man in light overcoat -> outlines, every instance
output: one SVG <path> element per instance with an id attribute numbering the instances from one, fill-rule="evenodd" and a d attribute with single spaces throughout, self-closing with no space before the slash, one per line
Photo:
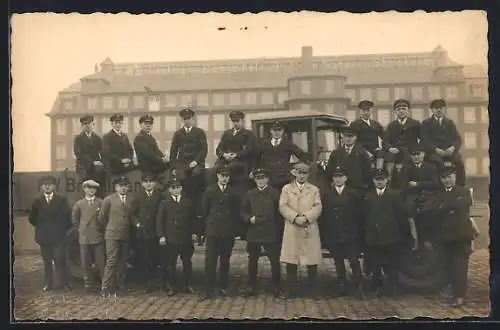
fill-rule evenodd
<path id="1" fill-rule="evenodd" d="M 287 283 L 285 290 L 285 298 L 289 298 L 293 296 L 293 288 L 297 279 L 297 271 L 299 265 L 307 265 L 309 296 L 316 298 L 317 266 L 322 259 L 320 236 L 317 221 L 322 211 L 322 207 L 319 189 L 315 186 L 307 181 L 309 174 L 310 166 L 304 163 L 296 163 L 291 172 L 295 179 L 294 181 L 284 186 L 281 193 L 279 203 L 279 210 L 283 217 L 285 222 L 281 252 L 280 261 L 286 263 Z"/>

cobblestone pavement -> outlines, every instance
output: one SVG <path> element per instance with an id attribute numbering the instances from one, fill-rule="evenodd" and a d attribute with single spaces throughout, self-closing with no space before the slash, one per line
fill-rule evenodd
<path id="1" fill-rule="evenodd" d="M 324 297 L 318 300 L 301 298 L 285 301 L 277 299 L 264 291 L 269 289 L 270 268 L 268 262 L 263 258 L 260 262 L 261 287 L 259 296 L 255 298 L 244 298 L 237 293 L 244 287 L 246 276 L 246 256 L 242 250 L 233 252 L 231 268 L 232 284 L 229 297 L 219 297 L 213 300 L 200 302 L 196 294 L 180 294 L 173 297 L 167 297 L 158 292 L 145 294 L 136 286 L 132 291 L 117 298 L 101 298 L 96 295 L 84 295 L 82 283 L 73 283 L 74 291 L 68 294 L 59 293 L 43 294 L 39 292 L 43 285 L 42 263 L 38 256 L 17 256 L 14 267 L 16 292 L 14 316 L 16 320 L 27 320 L 46 319 L 64 320 L 117 319 L 122 318 L 139 320 L 162 319 L 205 319 L 209 318 L 250 319 L 270 318 L 285 319 L 304 317 L 323 319 L 345 318 L 354 319 L 381 319 L 392 317 L 410 319 L 421 316 L 436 318 L 459 318 L 467 316 L 487 316 L 490 310 L 489 299 L 489 255 L 487 249 L 476 250 L 471 258 L 469 280 L 469 288 L 467 304 L 461 308 L 453 309 L 442 303 L 435 295 L 407 294 L 398 300 L 369 297 L 364 302 L 348 297 L 336 298 Z M 334 287 L 333 279 L 334 268 L 331 260 L 325 259 L 320 269 L 322 292 L 332 292 Z M 198 250 L 193 258 L 195 275 L 195 283 L 203 283 L 203 253 Z M 194 285 L 195 291 L 201 291 L 201 286 Z M 305 269 L 301 269 L 300 276 L 305 277 Z"/>

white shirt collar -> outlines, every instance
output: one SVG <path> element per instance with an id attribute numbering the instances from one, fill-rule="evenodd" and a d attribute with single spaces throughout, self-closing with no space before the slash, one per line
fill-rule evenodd
<path id="1" fill-rule="evenodd" d="M 144 190 L 147 195 L 149 196 L 153 194 L 153 190 L 147 191 L 149 190 Z"/>
<path id="2" fill-rule="evenodd" d="M 176 195 L 171 195 L 172 199 L 177 202 L 180 201 L 181 197 L 181 195 L 175 196 Z"/>
<path id="3" fill-rule="evenodd" d="M 361 120 L 369 126 L 371 126 L 371 124 L 370 119 L 359 118 L 361 119 Z"/>
<path id="4" fill-rule="evenodd" d="M 298 190 L 302 190 L 304 188 L 305 184 L 306 183 L 300 183 L 296 181 L 295 182 L 296 186 L 300 189 Z"/>
<path id="5" fill-rule="evenodd" d="M 446 191 L 449 192 L 454 189 L 452 188 L 454 187 L 448 187 L 450 188 L 445 188 Z"/>
<path id="6" fill-rule="evenodd" d="M 336 189 L 338 193 L 342 193 L 343 189 L 344 191 L 345 185 L 341 185 L 343 186 L 335 186 L 335 190 Z"/>
<path id="7" fill-rule="evenodd" d="M 223 185 L 219 183 L 217 183 L 220 189 L 220 190 L 225 191 L 227 188 L 227 184 L 225 185 Z"/>
<path id="8" fill-rule="evenodd" d="M 257 187 L 258 190 L 261 191 L 265 190 L 268 186 L 267 184 L 266 186 L 265 186 L 261 188 Z"/>
<path id="9" fill-rule="evenodd" d="M 406 117 L 403 119 L 399 119 L 398 117 L 398 121 L 403 125 L 405 124 L 408 118 Z"/>
<path id="10" fill-rule="evenodd" d="M 272 138 L 271 141 L 272 144 L 275 145 L 279 145 L 282 139 L 280 138 Z"/>
<path id="11" fill-rule="evenodd" d="M 422 163 L 414 163 L 413 165 L 418 168 L 421 168 L 422 167 Z"/>
<path id="12" fill-rule="evenodd" d="M 49 194 L 46 194 L 44 193 L 45 198 L 48 199 L 52 199 L 54 194 L 53 192 Z"/>
<path id="13" fill-rule="evenodd" d="M 113 131 L 118 135 L 122 135 L 122 132 L 114 129 L 111 130 Z"/>
<path id="14" fill-rule="evenodd" d="M 186 132 L 190 132 L 191 131 L 193 127 L 191 126 L 192 127 L 184 126 L 184 128 Z"/>
<path id="15" fill-rule="evenodd" d="M 86 197 L 84 198 L 88 201 L 93 202 L 95 200 L 95 196 L 91 197 L 84 196 Z"/>
<path id="16" fill-rule="evenodd" d="M 92 132 L 84 132 L 84 133 L 87 137 L 91 137 L 92 136 Z"/>
<path id="17" fill-rule="evenodd" d="M 385 187 L 382 189 L 376 188 L 377 194 L 379 195 L 384 193 L 387 187 Z"/>

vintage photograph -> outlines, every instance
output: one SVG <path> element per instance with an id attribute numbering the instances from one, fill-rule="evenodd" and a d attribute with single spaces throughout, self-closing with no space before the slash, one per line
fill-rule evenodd
<path id="1" fill-rule="evenodd" d="M 345 318 L 350 320 L 485 317 L 490 313 L 489 219 L 488 50 L 486 12 L 476 11 L 429 13 L 323 13 L 305 12 L 287 13 L 231 14 L 227 13 L 134 15 L 130 14 L 16 14 L 11 19 L 13 190 L 12 245 L 15 257 L 12 261 L 13 321 L 89 320 L 298 319 L 302 317 L 326 320 Z"/>

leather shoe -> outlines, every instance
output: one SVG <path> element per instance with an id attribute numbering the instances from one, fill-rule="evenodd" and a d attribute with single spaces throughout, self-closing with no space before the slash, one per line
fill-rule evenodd
<path id="1" fill-rule="evenodd" d="M 243 295 L 245 297 L 250 297 L 255 296 L 257 295 L 256 288 L 254 288 L 250 287 L 246 289 Z"/>
<path id="2" fill-rule="evenodd" d="M 280 287 L 274 287 L 273 290 L 273 294 L 275 298 L 282 298 L 284 294 L 283 293 L 283 292 Z"/>
<path id="3" fill-rule="evenodd" d="M 220 295 L 225 297 L 228 296 L 228 293 L 226 289 L 222 289 L 222 287 L 219 292 L 220 292 Z"/>
<path id="4" fill-rule="evenodd" d="M 51 285 L 45 285 L 42 290 L 42 292 L 46 293 L 47 292 L 51 292 L 53 289 Z"/>
<path id="5" fill-rule="evenodd" d="M 454 308 L 458 308 L 464 305 L 465 303 L 465 302 L 464 298 L 457 298 L 453 299 L 450 305 L 450 306 Z"/>
<path id="6" fill-rule="evenodd" d="M 203 301 L 212 299 L 214 298 L 214 294 L 212 293 L 206 293 L 200 297 L 199 301 Z"/>
<path id="7" fill-rule="evenodd" d="M 188 285 L 187 287 L 186 285 L 185 292 L 189 294 L 193 294 L 195 293 L 192 287 Z"/>

